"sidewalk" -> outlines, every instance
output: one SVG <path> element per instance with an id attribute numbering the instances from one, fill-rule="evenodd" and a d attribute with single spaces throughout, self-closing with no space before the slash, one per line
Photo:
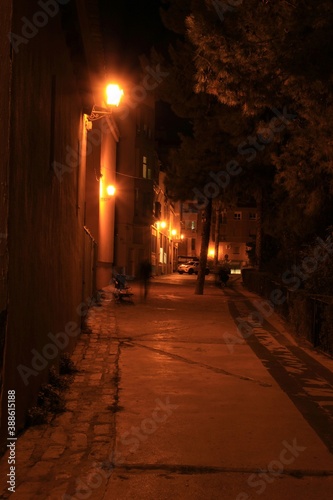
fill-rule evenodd
<path id="1" fill-rule="evenodd" d="M 92 498 L 91 494 L 95 483 L 101 485 L 107 476 L 103 468 L 109 466 L 102 462 L 112 454 L 114 417 L 117 400 L 116 384 L 118 351 L 118 344 L 115 338 L 116 327 L 114 311 L 114 302 L 110 300 L 112 295 L 110 286 L 106 291 L 101 307 L 93 307 L 88 314 L 87 326 L 92 333 L 83 333 L 78 340 L 72 359 L 78 371 L 65 395 L 66 403 L 66 412 L 55 417 L 47 424 L 29 428 L 18 438 L 16 446 L 16 490 L 13 497 L 24 500 L 55 500 L 75 498 L 79 499 Z M 0 461 L 0 498 L 5 499 L 10 497 L 7 484 L 9 467 L 6 454 Z M 76 490 L 76 480 L 79 480 L 80 489 Z"/>
<path id="2" fill-rule="evenodd" d="M 303 498 L 328 500 L 333 483 L 333 457 L 314 429 L 317 424 L 313 419 L 326 414 L 328 419 L 333 398 L 333 361 L 308 348 L 300 350 L 275 314 L 263 325 L 256 325 L 254 334 L 245 341 L 229 344 L 225 338 L 226 331 L 235 339 L 235 318 L 247 317 L 255 310 L 250 300 L 259 298 L 237 286 L 220 291 L 209 279 L 203 296 L 193 295 L 193 279 L 172 275 L 155 278 L 147 301 L 140 300 L 139 283 L 134 284 L 134 305 L 114 303 L 111 286 L 105 289 L 101 306 L 90 308 L 87 323 L 90 333 L 81 333 L 72 358 L 78 371 L 66 393 L 66 412 L 53 418 L 49 424 L 29 428 L 18 438 L 16 449 L 16 491 L 13 498 L 25 500 L 184 500 L 188 498 L 195 500 L 245 500 L 257 498 L 262 473 L 267 477 L 267 491 L 260 498 L 267 500 Z M 305 449 L 291 462 L 276 462 L 284 451 L 282 444 L 295 442 Z M 11 494 L 6 483 L 9 466 L 5 455 L 0 462 L 0 498 L 9 498 Z M 169 416 L 156 407 L 162 403 L 178 409 Z M 313 371 L 324 366 L 326 381 Z M 278 473 L 270 470 L 270 465 L 278 463 L 281 469 Z M 299 409 L 295 404 L 300 401 L 313 406 Z M 306 418 L 308 410 L 313 417 L 311 426 Z"/>

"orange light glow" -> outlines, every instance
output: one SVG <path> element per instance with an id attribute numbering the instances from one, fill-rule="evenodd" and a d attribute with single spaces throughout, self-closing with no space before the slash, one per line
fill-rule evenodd
<path id="1" fill-rule="evenodd" d="M 119 85 L 113 84 L 109 84 L 106 88 L 106 93 L 107 97 L 106 101 L 107 105 L 113 105 L 118 106 L 122 97 L 124 93 L 122 89 L 120 89 Z"/>
<path id="2" fill-rule="evenodd" d="M 177 232 L 174 228 L 171 232 L 171 233 L 174 237 L 177 233 Z"/>
<path id="3" fill-rule="evenodd" d="M 166 226 L 167 225 L 165 221 L 162 221 L 160 224 L 160 225 L 163 230 Z"/>
<path id="4" fill-rule="evenodd" d="M 111 185 L 108 185 L 106 189 L 106 191 L 109 196 L 114 196 L 115 194 L 115 190 L 116 192 L 115 186 Z"/>

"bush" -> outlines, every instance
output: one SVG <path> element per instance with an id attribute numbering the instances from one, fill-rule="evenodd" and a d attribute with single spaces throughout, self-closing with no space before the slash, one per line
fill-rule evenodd
<path id="1" fill-rule="evenodd" d="M 26 425 L 30 426 L 43 424 L 48 422 L 49 418 L 53 415 L 61 413 L 65 411 L 65 400 L 62 392 L 68 388 L 70 381 L 70 375 L 77 371 L 68 354 L 64 353 L 60 356 L 59 365 L 60 374 L 57 373 L 55 367 L 51 367 L 49 374 L 49 378 L 48 383 L 43 385 L 38 393 L 36 405 L 30 408 L 27 413 Z"/>

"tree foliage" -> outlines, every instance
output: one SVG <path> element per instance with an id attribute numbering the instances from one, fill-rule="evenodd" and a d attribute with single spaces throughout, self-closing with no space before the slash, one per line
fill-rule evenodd
<path id="1" fill-rule="evenodd" d="M 333 25 L 333 3 L 327 0 L 309 1 L 302 0 L 280 1 L 249 0 L 245 2 L 228 2 L 238 7 L 224 11 L 222 20 L 217 7 L 223 3 L 218 1 L 192 2 L 191 12 L 186 19 L 187 33 L 195 49 L 194 58 L 196 67 L 195 90 L 213 95 L 222 103 L 234 107 L 241 107 L 245 116 L 252 116 L 258 124 L 257 130 L 264 124 L 259 121 L 267 112 L 266 125 L 272 118 L 272 110 L 286 108 L 294 117 L 275 138 L 278 147 L 270 148 L 271 160 L 276 169 L 275 181 L 287 195 L 287 205 L 299 214 L 303 214 L 303 222 L 290 224 L 289 229 L 303 237 L 310 233 L 327 206 L 331 207 L 333 187 L 332 139 L 331 135 L 333 115 L 332 101 Z M 323 218 L 319 226 L 321 232 L 331 221 L 330 217 Z M 309 224 L 304 224 L 304 217 L 308 220 Z"/>
<path id="2" fill-rule="evenodd" d="M 169 51 L 170 79 L 161 91 L 165 98 L 171 102 L 176 113 L 191 119 L 193 126 L 193 138 L 183 138 L 183 147 L 176 160 L 180 171 L 190 150 L 197 171 L 191 163 L 192 177 L 184 170 L 188 179 L 202 185 L 207 178 L 202 171 L 203 158 L 209 149 L 208 159 L 216 158 L 213 168 L 219 169 L 228 161 L 236 159 L 243 171 L 222 195 L 231 197 L 240 192 L 251 191 L 258 200 L 262 194 L 263 232 L 280 243 L 274 246 L 286 263 L 295 261 L 302 245 L 318 235 L 324 236 L 326 228 L 332 224 L 333 192 L 333 143 L 332 139 L 333 113 L 332 70 L 333 64 L 333 3 L 329 0 L 249 0 L 245 1 L 195 0 L 170 0 L 168 9 L 163 14 L 164 22 L 179 35 L 179 43 Z M 209 131 L 212 144 L 201 149 L 198 141 L 208 141 L 205 131 Z M 214 117 L 210 122 L 209 109 Z M 169 185 L 174 185 L 175 176 Z"/>

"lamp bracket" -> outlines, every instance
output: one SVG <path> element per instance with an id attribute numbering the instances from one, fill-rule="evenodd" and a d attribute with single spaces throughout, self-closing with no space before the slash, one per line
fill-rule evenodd
<path id="1" fill-rule="evenodd" d="M 112 110 L 101 107 L 94 105 L 92 110 L 90 116 L 88 116 L 88 120 L 91 121 L 95 121 L 102 118 L 106 116 L 110 116 L 112 114 Z"/>

